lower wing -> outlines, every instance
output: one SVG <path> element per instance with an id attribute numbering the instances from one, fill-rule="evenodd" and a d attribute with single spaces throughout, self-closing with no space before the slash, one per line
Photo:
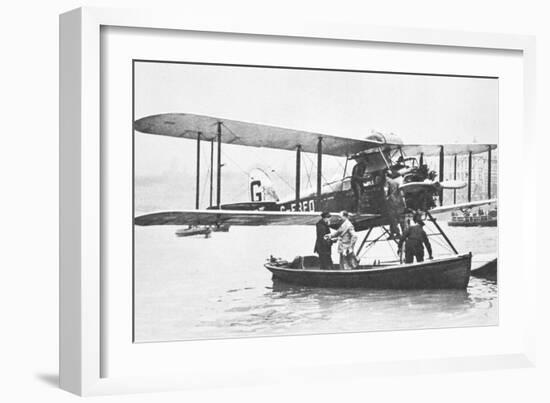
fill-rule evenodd
<path id="1" fill-rule="evenodd" d="M 451 205 L 445 206 L 436 207 L 430 210 L 429 209 L 430 214 L 437 214 L 444 213 L 456 210 L 459 210 L 471 208 L 484 205 L 496 203 L 498 199 L 494 198 L 495 199 L 487 199 L 479 201 L 474 201 L 470 202 Z"/>
<path id="2" fill-rule="evenodd" d="M 293 212 L 226 210 L 184 210 L 182 211 L 167 211 L 151 213 L 135 217 L 134 224 L 140 226 L 169 225 L 204 225 L 217 226 L 221 225 L 252 226 L 277 225 L 315 225 L 320 219 L 320 212 Z M 349 217 L 352 223 L 361 230 L 374 226 L 387 224 L 387 218 L 377 214 L 356 214 Z M 495 203 L 497 199 L 484 200 L 439 207 L 430 210 L 430 214 L 438 214 L 461 209 L 465 209 L 483 205 Z"/>
<path id="3" fill-rule="evenodd" d="M 140 226 L 165 225 L 211 225 L 213 226 L 222 225 L 255 226 L 272 225 L 315 225 L 320 219 L 320 212 L 294 212 L 260 211 L 222 210 L 185 210 L 183 211 L 172 211 L 151 213 L 135 217 L 134 224 Z M 359 214 L 353 216 L 352 221 L 365 221 L 378 218 L 380 215 Z"/>

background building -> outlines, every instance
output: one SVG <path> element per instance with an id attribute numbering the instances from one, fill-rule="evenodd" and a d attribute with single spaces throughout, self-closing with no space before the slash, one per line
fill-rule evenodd
<path id="1" fill-rule="evenodd" d="M 491 166 L 490 193 L 489 192 L 489 172 L 488 153 L 484 153 L 472 155 L 472 164 L 471 201 L 487 199 L 489 196 L 496 199 L 498 190 L 498 150 L 492 150 L 491 155 Z M 468 201 L 468 187 L 457 190 L 444 190 L 443 203 L 445 205 L 454 204 L 456 191 L 456 203 L 463 203 Z M 456 156 L 456 179 L 468 183 L 468 155 Z M 450 180 L 455 179 L 455 171 L 454 166 L 455 160 L 455 156 L 445 156 L 444 163 L 444 180 Z M 429 157 L 425 159 L 430 169 L 439 173 L 439 157 Z"/>

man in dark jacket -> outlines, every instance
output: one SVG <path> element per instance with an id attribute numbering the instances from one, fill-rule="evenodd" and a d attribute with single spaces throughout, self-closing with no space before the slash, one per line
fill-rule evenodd
<path id="1" fill-rule="evenodd" d="M 421 219 L 420 214 L 415 214 L 413 217 L 414 224 L 408 227 L 404 232 L 399 242 L 398 253 L 401 254 L 403 242 L 405 245 L 405 263 L 413 263 L 415 257 L 417 262 L 422 262 L 424 259 L 424 245 L 425 245 L 429 255 L 429 259 L 433 259 L 431 245 L 427 235 L 423 228 L 424 224 Z"/>
<path id="2" fill-rule="evenodd" d="M 316 225 L 316 240 L 315 244 L 314 253 L 317 253 L 319 255 L 320 267 L 321 270 L 333 270 L 333 264 L 331 254 L 332 240 L 324 238 L 326 235 L 330 235 L 330 229 L 329 225 L 330 217 L 330 213 L 324 211 L 321 215 L 321 220 L 318 221 Z"/>
<path id="3" fill-rule="evenodd" d="M 360 159 L 352 169 L 351 180 L 351 185 L 354 195 L 354 211 L 359 213 L 360 199 L 362 193 L 364 178 L 366 167 L 366 163 L 364 159 Z"/>

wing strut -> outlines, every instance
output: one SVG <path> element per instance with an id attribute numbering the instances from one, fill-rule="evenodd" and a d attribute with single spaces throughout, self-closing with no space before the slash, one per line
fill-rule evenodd
<path id="1" fill-rule="evenodd" d="M 370 227 L 367 232 L 365 236 L 358 249 L 357 248 L 356 256 L 359 256 L 363 248 L 366 243 L 368 238 L 372 231 L 374 227 Z"/>
<path id="2" fill-rule="evenodd" d="M 213 199 L 213 173 L 214 153 L 214 138 L 212 138 L 210 142 L 210 157 L 211 155 L 210 162 L 210 189 L 209 206 L 212 207 Z"/>
<path id="3" fill-rule="evenodd" d="M 492 198 L 491 197 L 491 177 L 492 171 L 491 173 L 492 168 L 491 163 L 492 165 L 492 151 L 490 145 L 488 148 L 488 199 Z"/>
<path id="4" fill-rule="evenodd" d="M 455 154 L 454 157 L 454 173 L 453 178 L 456 182 L 457 176 L 457 154 Z M 456 189 L 454 189 L 453 194 L 453 204 L 456 204 L 456 193 L 457 193 Z"/>
<path id="5" fill-rule="evenodd" d="M 300 197 L 301 175 L 301 145 L 297 145 L 296 150 L 296 184 L 295 188 L 296 206 L 296 211 L 300 211 Z"/>
<path id="6" fill-rule="evenodd" d="M 444 181 L 444 159 L 445 155 L 444 154 L 444 146 L 440 146 L 439 161 L 439 181 L 442 182 Z M 440 206 L 444 205 L 443 204 L 443 196 L 444 192 L 443 188 L 442 188 L 439 193 L 439 198 Z"/>
<path id="7" fill-rule="evenodd" d="M 217 153 L 218 151 L 217 160 L 217 208 L 219 209 L 221 205 L 221 150 L 221 145 L 222 141 L 221 136 L 221 130 L 222 122 L 218 122 L 217 125 L 217 136 L 218 148 Z"/>
<path id="8" fill-rule="evenodd" d="M 197 139 L 196 160 L 196 194 L 195 207 L 198 211 L 199 207 L 200 185 L 200 148 L 201 136 L 201 132 L 197 132 Z"/>
<path id="9" fill-rule="evenodd" d="M 468 154 L 468 202 L 471 202 L 471 193 L 472 177 L 471 179 L 472 173 L 472 153 L 471 150 Z"/>
<path id="10" fill-rule="evenodd" d="M 344 168 L 342 179 L 342 180 L 345 179 L 347 171 L 348 161 L 349 161 L 349 157 L 350 156 L 346 155 L 346 159 L 345 163 Z"/>
<path id="11" fill-rule="evenodd" d="M 319 137 L 317 147 L 317 204 L 319 210 L 320 208 L 321 203 L 322 183 L 322 137 Z"/>

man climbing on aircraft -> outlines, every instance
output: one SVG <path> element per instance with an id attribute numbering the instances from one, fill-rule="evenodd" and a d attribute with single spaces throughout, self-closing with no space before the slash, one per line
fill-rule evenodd
<path id="1" fill-rule="evenodd" d="M 401 255 L 403 243 L 405 243 L 405 263 L 413 263 L 415 257 L 417 262 L 422 262 L 424 259 L 424 244 L 428 252 L 430 261 L 433 258 L 431 245 L 427 235 L 423 228 L 424 224 L 420 214 L 416 213 L 413 217 L 414 224 L 409 226 L 404 232 L 398 244 L 398 254 Z"/>
<path id="2" fill-rule="evenodd" d="M 357 164 L 353 167 L 351 177 L 351 185 L 354 195 L 354 211 L 359 213 L 360 201 L 360 197 L 362 193 L 363 188 L 364 176 L 366 168 L 366 162 L 363 156 L 357 160 Z"/>
<path id="3" fill-rule="evenodd" d="M 401 226 L 401 230 L 404 231 L 404 226 L 402 222 L 400 222 L 400 218 L 406 207 L 404 198 L 400 189 L 401 182 L 397 179 L 402 179 L 399 176 L 396 178 L 391 170 L 387 170 L 385 174 L 386 205 L 388 216 L 390 219 L 390 230 L 391 234 L 390 239 L 398 239 L 401 235 L 401 233 L 398 224 Z"/>
<path id="4" fill-rule="evenodd" d="M 319 257 L 320 267 L 321 270 L 333 270 L 333 262 L 331 257 L 331 253 L 332 241 L 325 236 L 330 237 L 330 229 L 329 224 L 331 216 L 329 212 L 323 212 L 321 215 L 321 220 L 318 221 L 316 225 L 316 241 L 314 251 L 314 253 L 317 253 Z"/>

